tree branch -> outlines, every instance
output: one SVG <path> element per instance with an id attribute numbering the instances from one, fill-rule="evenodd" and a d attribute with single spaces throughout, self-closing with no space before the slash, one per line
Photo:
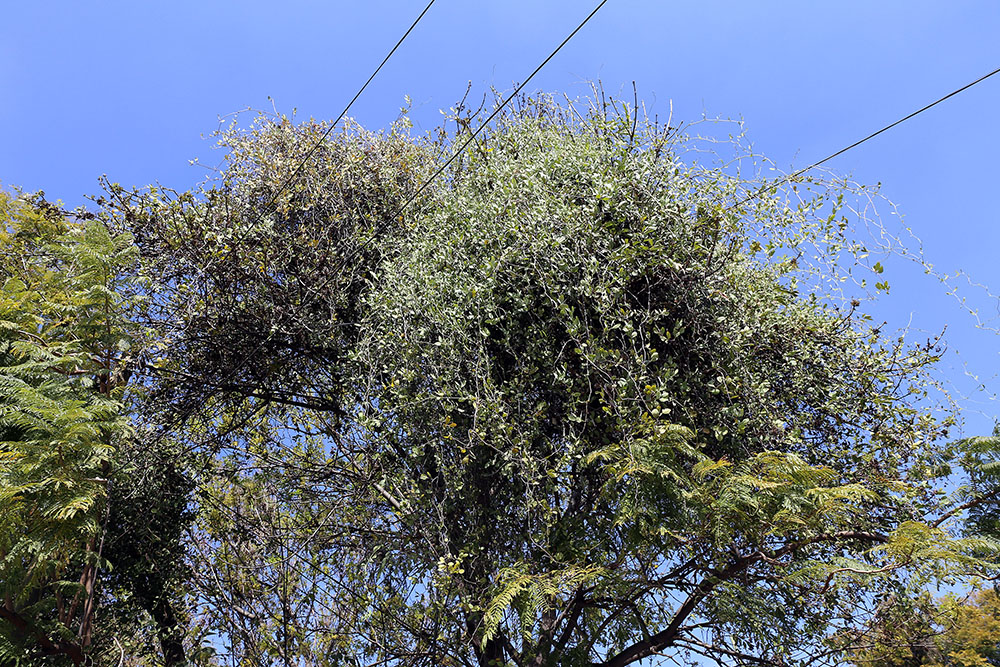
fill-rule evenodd
<path id="1" fill-rule="evenodd" d="M 52 641 L 40 630 L 32 626 L 28 621 L 18 614 L 5 606 L 0 606 L 0 617 L 8 622 L 21 634 L 27 636 L 33 636 L 35 642 L 46 655 L 65 655 L 76 665 L 82 665 L 84 661 L 84 655 L 82 649 L 75 644 L 63 641 Z"/>
<path id="2" fill-rule="evenodd" d="M 622 667 L 650 656 L 674 644 L 678 637 L 682 624 L 705 598 L 721 583 L 729 580 L 742 573 L 758 562 L 764 560 L 775 560 L 810 545 L 820 543 L 839 542 L 859 539 L 881 543 L 888 542 L 888 537 L 884 534 L 862 531 L 840 531 L 832 533 L 822 533 L 806 539 L 791 542 L 769 554 L 760 551 L 739 557 L 724 569 L 716 571 L 702 580 L 675 613 L 673 619 L 666 628 L 630 646 L 604 662 L 599 663 L 600 667 Z"/>

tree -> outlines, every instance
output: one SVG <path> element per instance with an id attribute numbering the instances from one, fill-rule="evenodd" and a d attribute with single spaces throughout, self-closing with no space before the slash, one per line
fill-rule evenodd
<path id="1" fill-rule="evenodd" d="M 1000 602 L 994 589 L 977 590 L 966 596 L 948 595 L 935 601 L 928 593 L 909 600 L 886 606 L 877 626 L 863 646 L 851 654 L 852 664 L 880 667 L 900 667 L 926 665 L 933 667 L 989 667 L 1000 663 Z"/>
<path id="2" fill-rule="evenodd" d="M 158 377 L 151 399 L 190 428 L 177 436 L 204 456 L 192 595 L 203 609 L 199 620 L 221 635 L 237 658 L 262 663 L 440 665 L 628 665 L 649 657 L 700 654 L 727 665 L 835 661 L 877 621 L 880 600 L 908 594 L 937 578 L 990 571 L 991 542 L 961 533 L 962 503 L 940 494 L 939 443 L 952 421 L 935 419 L 926 369 L 937 359 L 936 341 L 918 346 L 884 336 L 840 285 L 882 270 L 868 258 L 880 249 L 850 224 L 845 187 L 746 180 L 724 166 L 702 166 L 690 159 L 691 140 L 612 101 L 583 110 L 542 99 L 522 100 L 428 188 L 418 188 L 471 124 L 460 108 L 456 134 L 410 140 L 404 121 L 382 136 L 350 126 L 327 140 L 323 124 L 261 118 L 248 133 L 232 128 L 220 136 L 229 158 L 216 179 L 194 194 L 109 188 L 103 215 L 136 235 L 149 275 L 158 279 L 152 315 L 163 337 L 148 370 Z"/>
<path id="3" fill-rule="evenodd" d="M 0 664 L 34 664 L 44 656 L 53 661 L 117 660 L 127 649 L 134 656 L 141 656 L 144 630 L 154 626 L 166 666 L 185 663 L 174 588 L 185 578 L 181 532 L 190 519 L 187 505 L 192 483 L 177 452 L 132 428 L 140 396 L 127 390 L 142 340 L 136 316 L 143 296 L 134 271 L 137 252 L 129 234 L 112 234 L 102 221 L 84 213 L 69 214 L 44 200 L 41 193 L 32 197 L 0 195 L 0 276 L 4 282 L 0 305 L 0 551 Z"/>
<path id="4" fill-rule="evenodd" d="M 945 665 L 956 665 L 960 667 L 988 667 L 1000 664 L 1000 602 L 994 590 L 984 590 L 976 593 L 969 602 L 963 602 L 953 599 L 946 599 L 941 605 L 946 613 L 946 631 L 938 642 L 942 652 L 947 657 L 940 664 Z"/>
<path id="5" fill-rule="evenodd" d="M 127 380 L 117 362 L 130 340 L 120 318 L 122 300 L 116 289 L 119 272 L 135 259 L 135 249 L 127 236 L 112 237 L 97 221 L 70 223 L 60 210 L 41 199 L 14 198 L 4 194 L 0 196 L 0 280 L 4 281 L 0 302 L 0 528 L 0 648 L 6 661 L 38 654 L 64 657 L 80 665 L 93 637 L 99 574 L 104 565 L 103 528 L 107 515 L 107 489 L 116 445 L 127 424 L 121 414 L 122 387 Z"/>
<path id="6" fill-rule="evenodd" d="M 194 480 L 186 465 L 187 457 L 174 443 L 149 437 L 125 442 L 117 453 L 108 501 L 109 506 L 105 536 L 105 552 L 109 567 L 104 579 L 104 613 L 118 622 L 101 625 L 101 640 L 110 645 L 124 628 L 133 628 L 138 635 L 151 626 L 159 651 L 152 647 L 145 650 L 153 655 L 161 654 L 164 666 L 187 665 L 191 653 L 185 645 L 186 629 L 185 584 L 189 576 L 185 530 L 193 523 L 192 499 Z M 201 642 L 191 641 L 195 648 Z"/>

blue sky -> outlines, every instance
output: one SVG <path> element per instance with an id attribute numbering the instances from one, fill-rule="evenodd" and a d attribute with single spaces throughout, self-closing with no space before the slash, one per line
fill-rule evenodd
<path id="1" fill-rule="evenodd" d="M 186 190 L 205 175 L 187 160 L 214 161 L 206 135 L 217 127 L 217 116 L 251 106 L 289 112 L 296 106 L 300 117 L 334 118 L 425 4 L 425 0 L 238 2 L 75 2 L 55 0 L 43 3 L 9 3 L 0 22 L 0 185 L 43 191 L 73 207 L 97 190 L 101 173 L 125 185 L 161 184 Z M 777 2 L 610 0 L 597 16 L 533 82 L 531 88 L 579 95 L 587 93 L 587 81 L 600 79 L 609 91 L 630 90 L 633 79 L 650 111 L 666 115 L 672 99 L 675 119 L 694 120 L 702 115 L 743 118 L 756 148 L 788 170 L 807 165 L 1000 65 L 1000 3 L 908 1 Z M 994 195 L 1000 171 L 1000 136 L 994 128 L 1000 104 L 999 75 L 835 160 L 830 166 L 865 183 L 880 183 L 924 244 L 927 259 L 943 272 L 963 271 L 1000 292 L 1000 269 L 995 259 L 1000 233 Z M 422 130 L 434 127 L 471 81 L 474 94 L 522 80 L 593 7 L 597 0 L 508 0 L 504 2 L 438 1 L 350 113 L 368 128 L 382 127 L 395 118 L 406 94 L 413 98 L 413 119 Z M 1000 409 L 989 397 L 1000 385 L 1000 338 L 980 328 L 944 287 L 905 263 L 887 263 L 892 290 L 877 311 L 891 325 L 935 333 L 946 326 L 951 351 L 941 369 L 968 400 L 969 433 L 987 432 Z M 962 291 L 994 326 L 1000 324 L 996 301 L 973 288 Z M 964 369 L 976 372 L 988 389 L 977 394 Z"/>

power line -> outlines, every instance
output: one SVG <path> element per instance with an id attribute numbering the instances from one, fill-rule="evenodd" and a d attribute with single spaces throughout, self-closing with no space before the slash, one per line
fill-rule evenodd
<path id="1" fill-rule="evenodd" d="M 353 104 L 361 95 L 382 68 L 394 54 L 403 42 L 410 34 L 435 2 L 435 0 L 430 1 L 369 77 L 342 111 L 316 143 L 303 158 L 292 174 L 278 189 L 272 197 L 266 208 L 271 207 L 277 198 L 291 183 L 299 174 L 308 161 L 328 137 L 347 113 Z"/>
<path id="2" fill-rule="evenodd" d="M 798 170 L 786 177 L 753 193 L 725 210 L 738 207 L 768 191 L 790 182 L 799 176 L 861 145 L 883 133 L 915 117 L 920 114 L 999 73 L 1000 68 L 996 68 L 988 73 L 941 97 L 936 100 L 855 142 L 804 168 Z"/>

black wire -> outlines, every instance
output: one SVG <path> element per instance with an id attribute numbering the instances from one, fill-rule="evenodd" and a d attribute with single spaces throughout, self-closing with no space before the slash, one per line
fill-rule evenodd
<path id="1" fill-rule="evenodd" d="M 1000 73 L 1000 67 L 986 74 L 888 125 L 808 166 L 799 170 L 784 178 L 755 192 L 726 210 L 740 206 L 768 191 L 792 181 L 799 176 L 859 146 L 881 134 L 905 122 L 939 104 L 985 80 Z"/>

